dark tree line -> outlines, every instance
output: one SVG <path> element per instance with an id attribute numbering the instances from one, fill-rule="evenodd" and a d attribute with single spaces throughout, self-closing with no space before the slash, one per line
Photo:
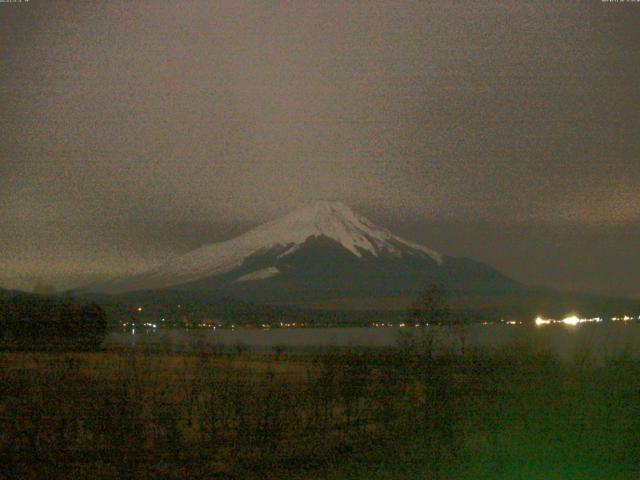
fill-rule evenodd
<path id="1" fill-rule="evenodd" d="M 79 304 L 51 298 L 25 294 L 19 294 L 0 300 L 0 347 L 6 349 L 31 350 L 81 349 L 97 349 L 103 341 L 107 328 L 107 322 L 104 310 L 96 304 Z"/>
<path id="2" fill-rule="evenodd" d="M 417 324 L 426 324 L 430 323 L 440 325 L 446 325 L 450 323 L 452 319 L 451 310 L 449 304 L 447 291 L 443 285 L 439 284 L 430 284 L 425 289 L 411 306 L 409 312 L 409 317 Z"/>

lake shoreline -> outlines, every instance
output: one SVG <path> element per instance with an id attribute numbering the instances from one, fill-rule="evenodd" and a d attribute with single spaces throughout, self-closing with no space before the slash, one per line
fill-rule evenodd
<path id="1" fill-rule="evenodd" d="M 418 328 L 380 327 L 321 328 L 243 329 L 166 329 L 111 332 L 106 336 L 103 346 L 106 350 L 135 349 L 180 352 L 203 352 L 232 349 L 257 353 L 280 351 L 302 352 L 336 348 L 392 348 L 403 342 L 428 338 L 438 349 L 455 351 L 465 348 L 493 350 L 507 348 L 514 344 L 527 343 L 546 349 L 563 357 L 587 351 L 599 356 L 628 351 L 634 355 L 640 354 L 640 321 L 625 322 L 608 322 L 572 326 L 568 325 L 508 325 L 502 324 L 472 325 L 462 328 L 434 326 Z"/>

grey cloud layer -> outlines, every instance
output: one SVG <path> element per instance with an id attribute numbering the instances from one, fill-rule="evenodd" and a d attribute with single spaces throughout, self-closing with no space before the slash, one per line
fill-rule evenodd
<path id="1" fill-rule="evenodd" d="M 94 271 L 109 271 L 108 251 L 128 252 L 122 263 L 143 265 L 197 241 L 187 234 L 194 228 L 168 229 L 161 225 L 253 223 L 268 219 L 309 200 L 332 198 L 394 218 L 459 222 L 523 222 L 562 225 L 569 223 L 614 228 L 640 219 L 638 114 L 640 69 L 637 28 L 640 12 L 634 5 L 566 4 L 407 2 L 398 3 L 306 2 L 193 2 L 38 2 L 0 6 L 2 45 L 0 216 L 8 232 L 0 242 L 14 256 L 10 276 L 20 275 L 18 258 L 57 257 L 56 271 L 77 271 L 89 260 Z M 153 247 L 142 252 L 137 245 L 147 234 Z"/>

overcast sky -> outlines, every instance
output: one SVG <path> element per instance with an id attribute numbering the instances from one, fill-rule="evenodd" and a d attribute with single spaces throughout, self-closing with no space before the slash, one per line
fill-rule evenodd
<path id="1" fill-rule="evenodd" d="M 39 279 L 65 288 L 98 277 L 140 270 L 205 242 L 227 238 L 314 199 L 337 199 L 401 234 L 448 254 L 467 256 L 486 262 L 526 283 L 620 295 L 640 294 L 640 3 L 574 2 L 338 2 L 142 1 L 67 2 L 34 0 L 0 4 L 0 286 L 29 288 Z"/>

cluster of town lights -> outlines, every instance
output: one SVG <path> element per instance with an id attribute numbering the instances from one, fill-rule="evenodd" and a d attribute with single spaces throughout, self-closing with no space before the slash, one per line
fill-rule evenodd
<path id="1" fill-rule="evenodd" d="M 591 318 L 580 318 L 576 315 L 572 315 L 560 320 L 548 319 L 538 316 L 535 320 L 535 326 L 541 326 L 560 323 L 563 324 L 573 326 L 584 323 L 598 323 L 603 322 L 603 319 L 599 317 Z M 617 322 L 616 321 L 628 322 L 637 319 L 631 316 L 626 315 L 619 317 L 612 317 L 611 321 Z M 636 317 L 640 321 L 640 316 Z"/>
<path id="2" fill-rule="evenodd" d="M 591 318 L 581 318 L 576 315 L 571 315 L 561 319 L 549 319 L 539 316 L 535 318 L 534 323 L 537 327 L 554 324 L 561 324 L 569 326 L 574 326 L 586 323 L 598 323 L 603 322 L 603 318 L 599 317 Z M 401 328 L 412 326 L 417 327 L 430 325 L 426 322 L 412 325 L 403 322 L 398 324 L 389 322 L 373 322 L 370 326 L 377 327 L 393 327 L 397 326 Z M 279 322 L 280 328 L 287 328 L 306 327 L 306 322 Z M 629 322 L 636 319 L 640 322 L 640 317 L 626 315 L 610 318 L 611 321 Z M 216 330 L 223 326 L 208 321 L 197 324 L 196 326 L 201 327 L 210 327 Z M 506 321 L 503 319 L 499 321 L 508 325 L 522 325 L 526 323 L 521 321 L 511 320 Z M 123 322 L 121 327 L 132 327 L 132 333 L 135 333 L 136 322 Z M 154 330 L 158 328 L 158 324 L 154 323 L 144 322 L 141 327 L 152 327 Z M 262 329 L 267 330 L 271 329 L 274 325 L 264 323 L 260 325 Z M 138 312 L 142 312 L 144 307 L 135 305 L 134 309 Z M 483 326 L 489 325 L 493 323 L 489 321 L 482 321 Z M 236 325 L 232 324 L 230 329 L 234 330 Z M 164 323 L 166 319 L 162 317 L 161 322 Z M 178 309 L 182 306 L 178 304 Z"/>
<path id="3" fill-rule="evenodd" d="M 558 323 L 573 326 L 584 323 L 598 323 L 603 321 L 603 319 L 599 317 L 591 318 L 581 318 L 575 315 L 571 315 L 561 320 L 546 319 L 540 316 L 535 319 L 535 325 L 540 326 Z"/>

